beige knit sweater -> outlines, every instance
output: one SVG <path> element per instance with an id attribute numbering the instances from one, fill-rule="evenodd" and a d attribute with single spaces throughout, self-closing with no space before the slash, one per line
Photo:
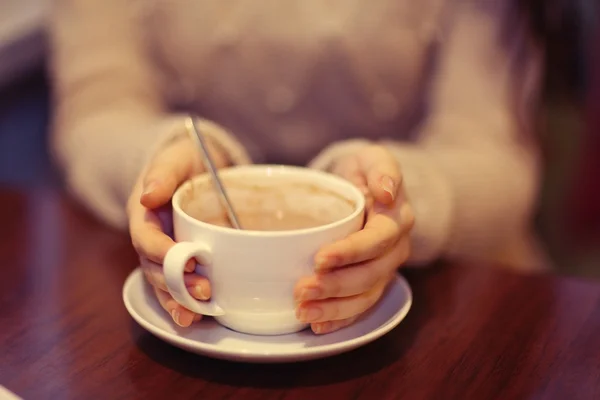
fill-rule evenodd
<path id="1" fill-rule="evenodd" d="M 531 46 L 519 17 L 508 10 L 507 1 L 475 0 L 58 0 L 51 27 L 52 63 L 56 101 L 54 148 L 71 191 L 103 220 L 117 227 L 126 227 L 125 202 L 136 176 L 151 153 L 182 124 L 178 112 L 193 111 L 223 127 L 210 133 L 226 147 L 235 161 L 295 163 L 326 169 L 333 158 L 356 148 L 364 140 L 385 142 L 399 158 L 409 197 L 416 210 L 413 263 L 427 263 L 439 257 L 497 261 L 527 270 L 541 266 L 529 232 L 539 180 L 539 163 L 535 140 L 527 133 L 537 96 L 538 54 Z"/>

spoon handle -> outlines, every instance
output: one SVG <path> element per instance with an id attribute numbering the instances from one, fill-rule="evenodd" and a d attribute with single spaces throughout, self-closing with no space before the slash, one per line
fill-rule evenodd
<path id="1" fill-rule="evenodd" d="M 209 171 L 216 186 L 222 204 L 225 208 L 230 222 L 235 229 L 242 229 L 241 225 L 232 205 L 225 189 L 217 172 L 217 170 L 211 157 L 202 133 L 196 124 L 196 120 L 192 117 L 188 117 L 186 123 L 189 132 L 193 133 L 191 136 L 195 139 L 201 149 L 202 159 L 205 168 Z"/>

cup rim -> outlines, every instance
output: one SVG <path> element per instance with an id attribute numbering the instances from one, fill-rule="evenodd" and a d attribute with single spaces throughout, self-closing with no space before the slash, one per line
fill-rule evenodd
<path id="1" fill-rule="evenodd" d="M 295 172 L 305 174 L 313 175 L 322 180 L 334 182 L 347 187 L 350 191 L 354 193 L 355 208 L 351 214 L 339 220 L 315 227 L 278 231 L 242 230 L 210 224 L 194 218 L 184 212 L 180 205 L 180 202 L 183 191 L 187 186 L 199 180 L 205 180 L 210 174 L 204 173 L 195 176 L 187 180 L 178 187 L 173 196 L 171 201 L 174 212 L 181 216 L 189 223 L 195 226 L 226 234 L 235 236 L 254 237 L 283 237 L 308 235 L 332 229 L 347 223 L 351 221 L 364 212 L 366 202 L 364 194 L 354 185 L 350 182 L 340 177 L 330 173 L 306 167 L 302 167 L 274 164 L 254 164 L 252 165 L 241 165 L 220 169 L 219 172 L 220 176 L 234 174 L 239 171 L 264 171 L 270 169 Z"/>

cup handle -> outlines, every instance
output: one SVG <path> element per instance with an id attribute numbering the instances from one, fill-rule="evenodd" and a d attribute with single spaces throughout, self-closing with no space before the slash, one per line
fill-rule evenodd
<path id="1" fill-rule="evenodd" d="M 204 301 L 197 300 L 190 295 L 186 286 L 183 278 L 185 266 L 190 259 L 195 258 L 203 265 L 210 265 L 212 261 L 212 257 L 210 249 L 204 244 L 192 242 L 181 242 L 176 244 L 166 254 L 163 265 L 163 270 L 167 287 L 174 300 L 191 311 L 204 315 L 211 316 L 217 316 L 224 315 L 223 309 L 218 306 L 214 300 Z M 204 271 L 208 272 L 206 268 Z"/>

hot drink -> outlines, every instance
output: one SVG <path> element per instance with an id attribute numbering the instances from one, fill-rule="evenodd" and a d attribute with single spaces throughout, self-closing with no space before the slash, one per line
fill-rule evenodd
<path id="1" fill-rule="evenodd" d="M 355 208 L 354 204 L 333 192 L 307 184 L 268 185 L 264 184 L 245 184 L 228 181 L 225 185 L 243 230 L 264 231 L 282 231 L 312 228 L 332 223 L 351 214 Z M 190 187 L 182 201 L 182 210 L 190 216 L 200 221 L 223 227 L 232 227 L 225 211 L 219 203 L 215 190 L 209 183 L 202 186 Z M 311 201 L 298 201 L 298 199 L 306 198 L 310 195 Z"/>

